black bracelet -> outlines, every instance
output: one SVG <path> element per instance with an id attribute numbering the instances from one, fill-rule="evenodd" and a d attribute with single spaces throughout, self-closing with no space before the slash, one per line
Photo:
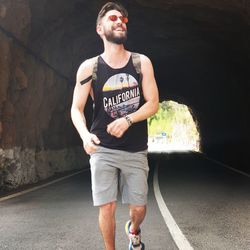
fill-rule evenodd
<path id="1" fill-rule="evenodd" d="M 133 122 L 132 122 L 131 118 L 127 115 L 126 114 L 125 118 L 128 123 L 129 126 L 131 126 Z"/>

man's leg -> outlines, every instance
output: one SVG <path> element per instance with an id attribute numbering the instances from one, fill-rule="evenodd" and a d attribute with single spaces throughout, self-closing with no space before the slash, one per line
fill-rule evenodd
<path id="1" fill-rule="evenodd" d="M 129 205 L 130 218 L 131 224 L 130 228 L 130 232 L 132 232 L 136 233 L 144 219 L 146 214 L 146 206 L 141 206 Z"/>
<path id="2" fill-rule="evenodd" d="M 115 218 L 116 204 L 115 202 L 111 202 L 111 203 L 106 204 L 99 207 L 99 225 L 104 241 L 106 249 L 107 250 L 115 250 L 115 224 L 116 226 Z"/>

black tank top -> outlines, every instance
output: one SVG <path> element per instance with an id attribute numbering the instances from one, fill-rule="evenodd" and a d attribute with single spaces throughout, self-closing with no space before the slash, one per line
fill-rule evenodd
<path id="1" fill-rule="evenodd" d="M 126 66 L 122 68 L 116 69 L 111 68 L 103 59 L 100 55 L 98 61 L 97 80 L 93 82 L 94 105 L 93 120 L 90 131 L 100 139 L 100 145 L 109 148 L 135 152 L 147 149 L 147 122 L 146 120 L 132 124 L 121 138 L 117 138 L 107 133 L 107 125 L 116 119 L 125 116 L 137 110 L 145 103 L 142 92 L 141 82 L 139 81 L 140 77 L 135 70 L 131 56 Z"/>

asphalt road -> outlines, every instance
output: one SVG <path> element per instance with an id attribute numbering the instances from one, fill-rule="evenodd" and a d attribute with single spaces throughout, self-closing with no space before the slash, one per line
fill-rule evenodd
<path id="1" fill-rule="evenodd" d="M 178 154 L 162 155 L 159 164 L 159 185 L 165 202 L 176 222 L 191 245 L 195 249 L 203 249 L 208 250 L 212 249 L 241 250 L 250 250 L 250 178 L 206 159 L 200 155 L 196 154 Z"/>
<path id="2" fill-rule="evenodd" d="M 142 236 L 148 250 L 173 250 L 177 249 L 176 245 L 170 234 L 158 207 L 153 191 L 152 179 L 156 162 L 159 162 L 159 186 L 165 202 L 176 222 L 194 249 L 226 249 L 230 250 L 237 249 L 249 249 L 250 243 L 250 185 L 249 178 L 215 164 L 194 154 L 167 154 L 150 156 L 149 199 L 147 216 L 142 227 Z M 104 249 L 98 226 L 98 209 L 92 206 L 90 182 L 90 174 L 88 170 L 82 173 L 41 189 L 4 201 L 0 202 L 0 249 L 6 249 L 11 250 L 20 249 L 79 250 L 99 250 Z M 119 199 L 116 216 L 117 224 L 116 242 L 117 250 L 128 249 L 128 242 L 124 230 L 124 225 L 128 218 L 128 210 L 126 205 L 121 205 Z"/>

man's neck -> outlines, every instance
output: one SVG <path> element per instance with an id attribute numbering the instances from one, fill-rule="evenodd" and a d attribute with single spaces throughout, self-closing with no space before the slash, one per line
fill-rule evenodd
<path id="1" fill-rule="evenodd" d="M 124 47 L 121 43 L 121 45 L 109 43 L 106 43 L 104 47 L 104 51 L 102 55 L 103 59 L 111 66 L 115 68 L 117 67 L 118 68 L 124 66 L 124 64 L 128 61 L 129 53 Z"/>

